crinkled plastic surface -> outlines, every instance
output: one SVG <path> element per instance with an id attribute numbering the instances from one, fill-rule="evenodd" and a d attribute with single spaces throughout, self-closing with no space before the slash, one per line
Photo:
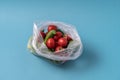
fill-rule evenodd
<path id="1" fill-rule="evenodd" d="M 31 51 L 32 52 L 38 55 L 39 56 L 41 56 L 51 60 L 60 61 L 74 60 L 78 58 L 82 53 L 83 49 L 83 47 L 80 37 L 77 32 L 77 31 L 74 26 L 66 24 L 62 22 L 49 21 L 47 22 L 38 23 L 40 22 L 36 23 L 34 23 L 33 32 L 33 34 L 28 43 L 28 47 Z M 53 24 L 55 25 L 66 34 L 70 35 L 72 37 L 73 41 L 70 42 L 67 48 L 64 49 L 58 52 L 51 52 L 44 43 L 44 41 L 42 37 L 39 33 L 39 32 L 43 30 L 47 30 L 48 25 L 51 25 L 49 24 Z"/>

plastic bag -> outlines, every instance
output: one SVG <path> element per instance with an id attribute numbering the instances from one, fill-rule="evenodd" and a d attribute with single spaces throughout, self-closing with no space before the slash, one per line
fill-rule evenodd
<path id="1" fill-rule="evenodd" d="M 74 26 L 66 24 L 62 22 L 49 21 L 47 22 L 38 23 L 40 22 L 36 23 L 34 23 L 33 32 L 33 34 L 31 38 L 29 39 L 28 44 L 28 49 L 33 53 L 39 56 L 41 56 L 54 61 L 61 61 L 62 63 L 69 60 L 74 60 L 78 58 L 82 53 L 83 47 L 81 40 Z M 64 49 L 59 52 L 51 52 L 44 43 L 44 41 L 42 37 L 39 33 L 41 32 L 39 31 L 46 30 L 47 30 L 48 25 L 50 25 L 51 24 L 55 25 L 66 34 L 70 35 L 73 40 L 73 41 L 70 42 L 67 48 Z M 39 42 L 38 40 L 39 38 Z"/>

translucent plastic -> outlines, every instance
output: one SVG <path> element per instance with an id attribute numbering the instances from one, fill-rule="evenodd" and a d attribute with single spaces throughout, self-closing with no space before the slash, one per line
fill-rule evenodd
<path id="1" fill-rule="evenodd" d="M 77 31 L 74 26 L 66 24 L 62 22 L 49 21 L 47 22 L 38 23 L 40 22 L 36 23 L 34 23 L 33 31 L 33 35 L 31 39 L 32 40 L 28 42 L 28 45 L 31 45 L 33 50 L 34 50 L 34 54 L 35 53 L 39 56 L 41 56 L 51 60 L 59 61 L 74 60 L 78 58 L 82 53 L 83 47 L 80 37 L 77 32 Z M 53 52 L 49 51 L 49 50 L 45 44 L 44 45 L 44 41 L 42 37 L 39 33 L 40 31 L 45 30 L 47 29 L 48 25 L 51 25 L 49 24 L 53 24 L 55 25 L 66 34 L 70 35 L 73 40 L 73 41 L 69 43 L 68 47 L 58 52 Z M 39 38 L 39 42 L 38 40 Z"/>

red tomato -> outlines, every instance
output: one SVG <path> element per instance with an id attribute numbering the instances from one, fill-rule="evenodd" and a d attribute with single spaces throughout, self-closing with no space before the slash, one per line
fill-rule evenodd
<path id="1" fill-rule="evenodd" d="M 48 28 L 48 32 L 52 30 L 57 30 L 57 27 L 54 25 L 49 25 Z"/>
<path id="2" fill-rule="evenodd" d="M 46 43 L 47 47 L 50 49 L 54 49 L 55 47 L 55 42 L 53 38 L 49 38 Z"/>
<path id="3" fill-rule="evenodd" d="M 64 35 L 59 31 L 57 31 L 55 35 L 59 37 L 60 38 Z"/>
<path id="4" fill-rule="evenodd" d="M 46 35 L 44 32 L 40 32 L 40 34 L 41 34 L 44 39 Z"/>
<path id="5" fill-rule="evenodd" d="M 56 42 L 55 45 L 56 48 L 58 46 L 58 42 Z"/>
<path id="6" fill-rule="evenodd" d="M 69 41 L 71 41 L 73 39 L 68 35 L 63 36 Z"/>
<path id="7" fill-rule="evenodd" d="M 66 39 L 62 37 L 62 39 L 61 37 L 58 41 L 58 45 L 63 46 L 61 47 L 66 47 L 68 42 L 67 39 Z"/>
<path id="8" fill-rule="evenodd" d="M 54 37 L 53 37 L 55 41 L 58 41 L 59 37 L 55 35 Z"/>
<path id="9" fill-rule="evenodd" d="M 55 49 L 55 51 L 58 51 L 63 49 L 62 46 L 57 46 Z"/>
<path id="10" fill-rule="evenodd" d="M 54 40 L 57 41 L 59 41 L 57 40 L 63 36 L 63 34 L 59 31 L 57 31 L 54 37 Z"/>

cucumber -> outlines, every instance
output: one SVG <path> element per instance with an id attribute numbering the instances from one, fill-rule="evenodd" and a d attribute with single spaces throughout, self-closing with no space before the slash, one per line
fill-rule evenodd
<path id="1" fill-rule="evenodd" d="M 46 43 L 49 38 L 53 37 L 56 33 L 56 31 L 55 30 L 51 30 L 50 33 L 49 31 L 45 38 L 44 43 Z"/>

